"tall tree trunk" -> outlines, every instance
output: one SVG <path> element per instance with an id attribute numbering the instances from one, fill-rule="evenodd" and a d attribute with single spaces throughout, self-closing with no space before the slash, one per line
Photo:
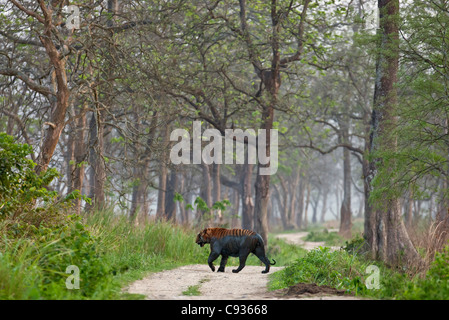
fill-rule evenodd
<path id="1" fill-rule="evenodd" d="M 312 223 L 313 224 L 317 223 L 317 212 L 320 196 L 321 198 L 321 188 L 318 192 L 317 196 L 314 200 L 313 198 L 313 205 L 312 203 L 313 208 Z"/>
<path id="2" fill-rule="evenodd" d="M 103 161 L 104 147 L 104 140 L 102 114 L 101 110 L 97 110 L 92 113 L 90 121 L 89 128 L 90 137 L 89 142 L 90 149 L 89 156 L 89 161 L 91 166 L 90 171 L 90 197 L 93 201 L 93 207 L 102 208 L 105 202 L 104 183 L 106 178 L 104 160 Z"/>
<path id="3" fill-rule="evenodd" d="M 157 219 L 162 219 L 165 215 L 165 209 L 167 185 L 167 177 L 168 151 L 170 133 L 169 130 L 166 126 L 163 130 L 163 137 L 162 146 L 163 150 L 162 155 L 162 159 L 160 160 L 159 173 L 158 197 L 157 206 L 157 210 L 156 215 Z"/>
<path id="4" fill-rule="evenodd" d="M 147 195 L 149 168 L 152 155 L 153 143 L 156 133 L 158 118 L 157 112 L 154 112 L 149 129 L 148 136 L 146 141 L 145 150 L 140 150 L 136 145 L 135 153 L 136 163 L 133 169 L 133 180 L 132 202 L 130 212 L 130 218 L 133 219 L 141 212 L 146 217 L 149 213 L 148 195 Z M 137 123 L 137 131 L 140 131 L 140 125 Z M 136 122 L 138 121 L 138 117 L 136 113 Z M 137 134 L 133 139 L 138 139 Z"/>
<path id="5" fill-rule="evenodd" d="M 231 228 L 237 228 L 242 226 L 239 223 L 238 215 L 240 207 L 240 196 L 238 190 L 234 189 L 231 188 L 232 192 L 232 196 L 233 202 L 232 200 L 233 206 L 233 210 L 231 218 Z"/>
<path id="6" fill-rule="evenodd" d="M 278 207 L 282 225 L 283 229 L 286 230 L 288 229 L 288 224 L 286 212 L 285 206 L 286 208 L 286 203 L 282 201 L 282 198 L 278 188 L 277 185 L 274 185 L 275 194 L 274 197 L 277 202 L 277 207 Z M 286 197 L 285 193 L 284 196 L 285 197 Z"/>
<path id="7" fill-rule="evenodd" d="M 261 129 L 266 131 L 266 139 L 265 143 L 266 157 L 272 157 L 271 148 L 271 135 L 270 133 L 273 128 L 274 114 L 274 109 L 277 104 L 278 98 L 278 94 L 281 83 L 280 81 L 279 60 L 279 56 L 274 56 L 272 68 L 267 75 L 262 76 L 262 79 L 269 93 L 269 103 L 266 107 L 265 105 L 262 114 L 262 120 Z M 270 181 L 271 175 L 268 174 L 264 175 L 261 174 L 261 168 L 269 168 L 272 163 L 264 164 L 259 163 L 255 186 L 255 199 L 254 222 L 254 230 L 261 235 L 266 246 L 268 242 L 268 227 L 267 212 L 270 189 Z M 259 149 L 261 141 L 259 139 L 258 144 Z M 279 55 L 278 51 L 275 55 Z"/>
<path id="8" fill-rule="evenodd" d="M 179 206 L 181 221 L 184 225 L 188 225 L 188 220 L 187 211 L 185 205 L 185 201 L 183 202 L 178 202 Z M 186 173 L 182 172 L 179 177 L 179 193 L 184 195 L 186 190 L 186 179 L 185 174 Z"/>
<path id="9" fill-rule="evenodd" d="M 221 192 L 220 171 L 220 164 L 217 164 L 213 163 L 212 166 L 213 187 L 213 203 L 221 201 Z M 218 223 L 222 224 L 223 222 L 223 214 L 221 210 L 217 210 L 216 217 L 215 217 L 218 222 Z"/>
<path id="10" fill-rule="evenodd" d="M 297 208 L 297 197 L 298 189 L 300 178 L 300 171 L 299 167 L 295 169 L 296 172 L 295 177 L 292 184 L 291 192 L 290 213 L 288 222 L 289 226 L 289 229 L 293 229 L 297 228 L 296 222 Z"/>
<path id="11" fill-rule="evenodd" d="M 310 200 L 310 194 L 311 192 L 310 183 L 308 180 L 306 183 L 306 188 L 307 194 L 306 198 L 304 214 L 303 225 L 304 229 L 307 229 L 308 225 L 308 211 Z"/>
<path id="12" fill-rule="evenodd" d="M 68 176 L 69 186 L 69 193 L 75 190 L 82 192 L 85 170 L 84 163 L 86 156 L 85 130 L 86 128 L 86 105 L 82 108 L 79 108 L 76 121 L 72 124 L 73 128 L 69 134 L 69 139 L 68 148 L 72 150 L 69 165 L 69 172 Z M 81 199 L 74 199 L 74 210 L 79 214 L 81 211 Z"/>
<path id="13" fill-rule="evenodd" d="M 410 186 L 409 191 L 409 193 L 406 205 L 407 204 L 405 212 L 405 223 L 407 228 L 409 228 L 412 226 L 413 216 L 413 190 Z"/>
<path id="14" fill-rule="evenodd" d="M 263 165 L 259 163 L 258 168 L 255 186 L 255 198 L 254 221 L 254 230 L 261 235 L 266 246 L 268 242 L 268 227 L 267 212 L 269 196 L 270 182 L 270 175 L 261 175 L 260 171 L 261 167 L 267 167 L 270 165 Z M 265 129 L 267 133 L 266 146 L 267 153 L 269 156 L 271 147 L 270 138 L 270 131 L 273 125 L 274 109 L 274 104 L 270 106 L 263 112 L 261 129 Z M 277 88 L 273 94 L 273 104 L 277 96 Z"/>
<path id="15" fill-rule="evenodd" d="M 47 127 L 45 132 L 42 146 L 37 159 L 37 164 L 35 168 L 36 173 L 39 174 L 47 169 L 65 125 L 65 118 L 67 110 L 69 106 L 69 100 L 70 92 L 68 87 L 65 66 L 66 57 L 62 57 L 53 41 L 52 31 L 54 27 L 52 20 L 53 10 L 44 1 L 40 1 L 40 6 L 44 16 L 44 30 L 43 35 L 39 35 L 40 40 L 44 47 L 49 58 L 50 63 L 53 68 L 52 79 L 56 100 L 52 96 L 50 100 L 52 105 L 51 110 L 50 121 L 46 123 Z"/>
<path id="16" fill-rule="evenodd" d="M 347 239 L 351 237 L 352 218 L 351 201 L 351 186 L 352 182 L 351 173 L 351 162 L 349 149 L 343 147 L 343 168 L 344 172 L 343 183 L 343 198 L 340 213 L 340 227 L 339 234 Z M 341 142 L 345 144 L 349 144 L 349 124 L 347 120 L 343 120 L 340 125 L 341 131 Z"/>
<path id="17" fill-rule="evenodd" d="M 306 190 L 305 181 L 305 177 L 302 177 L 304 178 L 300 180 L 299 191 L 298 206 L 298 210 L 296 216 L 296 224 L 297 228 L 301 228 L 303 223 L 304 204 L 305 188 Z"/>
<path id="18" fill-rule="evenodd" d="M 199 166 L 201 166 L 202 174 L 202 181 L 200 193 L 200 197 L 204 200 L 208 208 L 211 208 L 213 204 L 212 191 L 212 183 L 210 165 L 206 164 L 204 162 Z M 205 212 L 203 211 L 198 211 L 199 216 L 198 218 L 198 222 L 203 221 Z M 213 217 L 209 217 L 207 218 L 211 218 Z"/>
<path id="19" fill-rule="evenodd" d="M 253 229 L 254 204 L 252 194 L 252 177 L 254 164 L 248 164 L 247 161 L 242 166 L 243 169 L 241 181 L 241 185 L 242 193 L 241 191 L 242 214 L 242 220 L 241 224 L 242 228 L 247 229 Z"/>
<path id="20" fill-rule="evenodd" d="M 172 169 L 170 174 L 169 179 L 167 182 L 167 190 L 165 200 L 165 216 L 167 220 L 175 222 L 176 220 L 176 204 L 174 200 L 175 193 L 178 187 L 178 174 L 176 170 Z"/>
<path id="21" fill-rule="evenodd" d="M 323 197 L 322 212 L 321 210 L 320 222 L 323 223 L 325 222 L 325 216 L 327 208 L 327 200 L 328 194 L 327 190 L 324 190 Z"/>
<path id="22" fill-rule="evenodd" d="M 395 152 L 397 143 L 395 137 L 391 135 L 396 122 L 394 112 L 397 101 L 397 92 L 396 88 L 399 52 L 399 34 L 398 30 L 399 6 L 399 0 L 379 0 L 378 4 L 380 16 L 380 27 L 378 31 L 380 35 L 378 60 L 376 66 L 376 76 L 373 113 L 372 114 L 370 144 L 370 154 L 379 151 L 386 151 Z M 365 233 L 373 258 L 381 259 L 388 264 L 396 266 L 401 264 L 410 265 L 418 263 L 421 259 L 409 238 L 404 224 L 402 220 L 399 199 L 391 196 L 386 196 L 382 204 L 377 204 L 371 208 L 368 218 L 368 227 L 370 231 Z M 369 173 L 367 177 L 370 186 L 377 173 L 378 167 L 383 159 L 373 159 L 370 163 Z"/>

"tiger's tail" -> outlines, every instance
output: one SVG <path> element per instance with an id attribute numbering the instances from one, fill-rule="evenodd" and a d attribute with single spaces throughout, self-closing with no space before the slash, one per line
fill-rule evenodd
<path id="1" fill-rule="evenodd" d="M 276 264 L 276 260 L 275 259 L 271 259 L 273 260 L 273 263 L 270 262 L 270 265 L 275 265 Z"/>

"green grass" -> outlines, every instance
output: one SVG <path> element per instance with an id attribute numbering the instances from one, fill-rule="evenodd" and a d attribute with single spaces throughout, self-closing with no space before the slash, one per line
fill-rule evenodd
<path id="1" fill-rule="evenodd" d="M 190 296 L 197 296 L 201 295 L 201 292 L 199 290 L 200 284 L 196 285 L 193 285 L 188 287 L 188 289 L 182 292 L 183 295 Z"/>
<path id="2" fill-rule="evenodd" d="M 326 247 L 327 246 L 341 246 L 345 243 L 345 239 L 342 237 L 336 232 L 330 232 L 326 229 L 322 230 L 310 231 L 306 237 L 304 237 L 304 240 L 310 242 L 325 242 Z"/>
<path id="3" fill-rule="evenodd" d="M 141 226 L 135 226 L 124 216 L 114 214 L 110 209 L 91 213 L 82 219 L 74 216 L 61 225 L 48 228 L 37 229 L 35 237 L 19 237 L 15 239 L 4 237 L 0 240 L 0 299 L 134 299 L 143 297 L 120 292 L 123 287 L 154 272 L 174 268 L 188 264 L 206 264 L 210 250 L 208 246 L 202 248 L 195 244 L 196 230 L 191 229 L 165 222 L 154 222 Z M 286 265 L 296 258 L 304 256 L 306 251 L 296 246 L 289 244 L 270 235 L 267 256 L 277 261 L 276 266 Z M 80 270 L 80 289 L 68 290 L 65 283 L 69 275 L 65 273 L 67 265 L 77 265 Z M 263 265 L 257 257 L 251 254 L 247 261 L 248 265 Z M 228 266 L 238 265 L 238 258 L 229 258 Z M 214 264 L 219 265 L 219 258 Z"/>
<path id="4" fill-rule="evenodd" d="M 98 236 L 100 246 L 107 248 L 104 259 L 107 264 L 111 266 L 116 279 L 124 286 L 133 281 L 141 278 L 150 273 L 175 268 L 182 265 L 198 263 L 206 263 L 209 252 L 195 244 L 196 231 L 166 222 L 154 222 L 141 226 L 133 226 L 125 216 L 119 216 L 106 212 L 99 212 L 88 217 L 86 222 L 90 229 Z"/>
<path id="5" fill-rule="evenodd" d="M 204 283 L 211 280 L 207 278 L 200 280 L 198 284 L 197 285 L 193 285 L 188 287 L 187 290 L 183 291 L 182 294 L 188 296 L 197 296 L 201 295 L 201 293 L 199 289 L 203 283 Z"/>
<path id="6" fill-rule="evenodd" d="M 302 258 L 297 259 L 281 271 L 274 273 L 270 275 L 269 288 L 271 290 L 286 288 L 297 283 L 315 283 L 319 285 L 327 285 L 357 296 L 378 299 L 423 300 L 421 299 L 442 300 L 449 300 L 449 246 L 437 254 L 426 274 L 410 274 L 402 270 L 390 268 L 378 261 L 373 261 L 358 253 L 350 242 L 347 250 L 332 251 L 327 248 L 318 248 L 310 251 Z M 373 270 L 369 270 L 368 266 L 374 266 L 378 269 L 379 281 L 379 289 L 373 288 L 366 284 L 372 283 Z M 359 237 L 354 243 L 360 243 Z"/>
<path id="7" fill-rule="evenodd" d="M 64 224 L 34 229 L 31 238 L 29 231 L 25 236 L 12 238 L 3 233 L 0 239 L 0 299 L 142 299 L 143 295 L 134 295 L 121 292 L 122 288 L 130 283 L 151 273 L 188 264 L 206 264 L 210 250 L 208 246 L 202 248 L 195 244 L 196 230 L 186 228 L 166 222 L 154 222 L 141 226 L 135 226 L 125 217 L 106 210 L 92 213 L 81 220 L 75 216 L 68 217 Z M 361 296 L 384 299 L 449 299 L 449 248 L 437 254 L 435 260 L 425 275 L 413 276 L 389 268 L 380 263 L 367 259 L 356 250 L 363 239 L 359 238 L 349 243 L 346 250 L 332 251 L 327 248 L 319 248 L 308 252 L 298 246 L 287 243 L 270 234 L 267 255 L 269 259 L 276 259 L 276 266 L 286 266 L 283 270 L 270 274 L 270 290 L 285 288 L 300 282 L 331 286 Z M 69 275 L 64 272 L 69 264 L 80 267 L 80 290 L 70 290 L 66 288 L 66 280 Z M 367 269 L 371 264 L 379 267 L 380 286 L 378 290 L 368 288 L 366 282 L 370 274 Z M 198 295 L 201 283 L 188 289 L 182 294 L 191 295 Z M 257 257 L 250 255 L 246 264 L 263 266 Z M 230 258 L 227 265 L 238 265 L 238 258 Z"/>
<path id="8" fill-rule="evenodd" d="M 117 216 L 109 211 L 91 213 L 83 222 L 67 221 L 66 225 L 38 230 L 35 238 L 24 237 L 15 239 L 4 237 L 0 241 L 0 299 L 127 299 L 136 297 L 121 293 L 121 288 L 133 281 L 141 278 L 149 273 L 172 268 L 185 264 L 196 263 L 203 263 L 207 261 L 208 251 L 194 244 L 195 232 L 166 222 L 150 223 L 142 227 L 134 226 L 125 216 Z M 68 265 L 77 265 L 80 270 L 80 289 L 68 290 L 64 282 L 70 274 L 64 273 Z"/>

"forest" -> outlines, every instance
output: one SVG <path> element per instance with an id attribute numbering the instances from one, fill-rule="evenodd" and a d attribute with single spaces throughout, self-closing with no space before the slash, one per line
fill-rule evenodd
<path id="1" fill-rule="evenodd" d="M 0 299 L 142 299 L 136 293 L 123 293 L 123 288 L 151 273 L 196 263 L 207 267 L 208 250 L 195 245 L 195 235 L 206 227 L 254 229 L 262 238 L 269 258 L 275 258 L 283 269 L 268 276 L 270 291 L 306 282 L 343 290 L 347 295 L 372 299 L 449 299 L 449 0 L 295 0 L 129 0 L 0 0 Z M 310 251 L 282 240 L 282 235 L 304 233 L 306 241 L 324 242 Z M 367 266 L 375 266 L 380 273 L 380 284 L 374 291 L 367 281 Z M 81 280 L 73 281 L 71 269 L 80 274 Z M 255 256 L 247 264 L 258 266 L 262 269 Z"/>

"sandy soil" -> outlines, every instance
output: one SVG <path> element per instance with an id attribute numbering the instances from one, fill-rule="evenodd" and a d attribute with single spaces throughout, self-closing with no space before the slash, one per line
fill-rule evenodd
<path id="1" fill-rule="evenodd" d="M 236 266 L 230 266 L 226 268 L 224 273 L 212 272 L 206 263 L 203 265 L 188 265 L 176 269 L 155 273 L 144 279 L 134 282 L 128 289 L 129 293 L 145 294 L 146 299 L 187 299 L 191 300 L 196 299 L 200 300 L 211 299 L 227 300 L 252 299 L 272 299 L 277 297 L 275 295 L 267 291 L 268 275 L 261 273 L 265 266 L 246 266 L 240 273 L 234 274 L 231 270 Z M 199 285 L 200 296 L 188 296 L 182 294 L 191 286 L 195 286 Z M 282 269 L 279 267 L 271 267 L 270 273 Z"/>
<path id="2" fill-rule="evenodd" d="M 327 295 L 313 295 L 307 294 L 299 296 L 286 296 L 286 291 L 282 290 L 274 292 L 267 291 L 268 275 L 260 272 L 264 270 L 264 266 L 246 266 L 241 272 L 236 274 L 232 273 L 233 266 L 228 266 L 223 273 L 212 272 L 206 263 L 199 265 L 189 265 L 171 270 L 155 273 L 141 280 L 135 282 L 125 289 L 128 293 L 140 294 L 145 295 L 146 299 L 174 299 L 197 300 L 215 299 L 222 300 L 249 300 L 256 299 L 260 300 L 275 299 L 312 299 L 316 300 L 321 299 L 325 300 L 332 299 L 354 299 L 354 297 L 347 296 Z M 308 234 L 305 232 L 286 234 L 278 236 L 290 242 L 302 245 L 309 250 L 320 245 L 325 245 L 320 243 L 305 242 L 301 239 Z M 197 286 L 201 295 L 191 296 L 182 293 L 191 286 Z M 270 273 L 280 270 L 283 267 L 277 267 L 271 266 Z M 215 264 L 219 263 L 218 259 Z"/>

